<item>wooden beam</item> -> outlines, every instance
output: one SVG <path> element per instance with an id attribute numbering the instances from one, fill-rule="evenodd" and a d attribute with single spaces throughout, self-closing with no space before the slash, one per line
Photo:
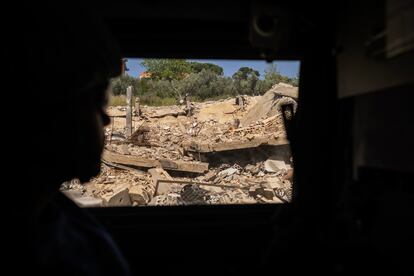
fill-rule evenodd
<path id="1" fill-rule="evenodd" d="M 101 162 L 106 165 L 112 167 L 113 167 L 117 169 L 126 170 L 133 172 L 133 173 L 146 174 L 146 172 L 135 168 L 133 168 L 119 164 L 112 163 L 107 161 L 103 159 L 101 159 Z"/>
<path id="2" fill-rule="evenodd" d="M 105 150 L 103 153 L 102 159 L 107 162 L 125 165 L 129 165 L 146 168 L 154 168 L 158 167 L 167 170 L 181 171 L 186 172 L 199 173 L 203 173 L 208 170 L 208 163 L 198 162 L 187 162 L 179 160 L 170 160 L 166 159 L 156 160 L 151 159 L 141 158 L 137 156 L 129 155 L 124 155 L 112 152 Z"/>
<path id="3" fill-rule="evenodd" d="M 128 86 L 127 88 L 126 95 L 127 95 L 126 100 L 126 105 L 127 103 L 126 110 L 126 136 L 129 138 L 131 136 L 132 132 L 132 86 Z"/>

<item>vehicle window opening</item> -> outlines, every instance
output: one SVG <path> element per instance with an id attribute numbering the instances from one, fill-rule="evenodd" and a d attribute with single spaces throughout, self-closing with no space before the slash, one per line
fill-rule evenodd
<path id="1" fill-rule="evenodd" d="M 293 177 L 293 162 L 285 127 L 292 120 L 297 109 L 299 61 L 280 61 L 268 63 L 262 60 L 251 61 L 233 60 L 137 59 L 130 58 L 123 61 L 123 73 L 119 78 L 113 79 L 109 91 L 110 99 L 107 111 L 112 123 L 105 127 L 105 147 L 102 157 L 101 173 L 89 182 L 81 184 L 77 179 L 63 183 L 61 190 L 82 207 L 159 206 L 181 205 L 286 203 L 292 201 Z"/>

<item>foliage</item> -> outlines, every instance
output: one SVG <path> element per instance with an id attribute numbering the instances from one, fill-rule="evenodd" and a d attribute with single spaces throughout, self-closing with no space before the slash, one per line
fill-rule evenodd
<path id="1" fill-rule="evenodd" d="M 169 97 L 165 98 L 161 98 L 155 95 L 145 95 L 141 97 L 140 98 L 140 103 L 144 105 L 153 106 L 167 106 L 174 105 L 178 104 L 176 99 L 174 98 Z"/>
<path id="2" fill-rule="evenodd" d="M 275 64 L 271 64 L 266 68 L 264 78 L 263 80 L 259 80 L 257 84 L 256 90 L 258 94 L 262 95 L 263 94 L 270 89 L 273 85 L 281 82 L 293 85 L 294 86 L 298 86 L 298 77 L 294 78 L 290 78 L 286 76 L 281 75 L 277 70 L 277 68 Z"/>
<path id="3" fill-rule="evenodd" d="M 190 66 L 194 74 L 195 73 L 199 73 L 203 70 L 210 71 L 220 76 L 222 76 L 224 73 L 223 68 L 215 64 L 208 63 L 190 62 Z"/>
<path id="4" fill-rule="evenodd" d="M 251 68 L 247 67 L 241 67 L 238 71 L 234 73 L 232 77 L 234 81 L 234 86 L 238 94 L 254 95 L 256 91 L 256 86 L 260 76 L 259 72 Z"/>
<path id="5" fill-rule="evenodd" d="M 144 59 L 141 65 L 146 68 L 147 72 L 151 74 L 151 79 L 161 80 L 162 79 L 171 80 L 178 79 L 182 79 L 188 74 L 192 72 L 192 69 L 190 65 L 186 60 L 180 59 Z"/>
<path id="6" fill-rule="evenodd" d="M 126 94 L 126 90 L 128 86 L 132 86 L 133 88 L 137 86 L 137 79 L 134 78 L 128 75 L 125 75 L 118 78 L 113 79 L 111 83 L 112 87 L 112 94 L 115 95 L 124 95 Z"/>
<path id="7" fill-rule="evenodd" d="M 176 104 L 187 95 L 193 101 L 201 101 L 231 97 L 238 95 L 262 95 L 267 91 L 275 84 L 282 82 L 298 86 L 298 76 L 295 78 L 291 78 L 281 75 L 277 70 L 276 65 L 270 65 L 265 71 L 262 80 L 258 71 L 248 67 L 242 67 L 230 77 L 223 76 L 223 68 L 217 65 L 208 63 L 189 62 L 185 60 L 151 59 L 146 59 L 141 63 L 152 76 L 149 78 L 137 79 L 127 75 L 112 80 L 112 87 L 113 95 L 125 95 L 127 86 L 132 86 L 134 96 L 140 97 L 142 104 L 153 105 L 169 105 Z M 114 98 L 112 102 L 122 102 L 121 98 Z"/>
<path id="8" fill-rule="evenodd" d="M 257 78 L 260 77 L 260 73 L 258 71 L 248 67 L 241 67 L 238 71 L 233 74 L 232 78 L 236 80 L 236 79 L 241 80 L 247 80 L 251 75 L 255 75 Z"/>

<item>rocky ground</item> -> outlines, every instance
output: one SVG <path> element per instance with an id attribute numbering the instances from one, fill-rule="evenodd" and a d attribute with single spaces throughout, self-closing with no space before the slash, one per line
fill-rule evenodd
<path id="1" fill-rule="evenodd" d="M 293 166 L 286 137 L 279 105 L 280 101 L 288 101 L 296 103 L 293 97 L 280 96 L 275 87 L 263 96 L 235 98 L 192 104 L 191 114 L 186 113 L 185 106 L 175 106 L 155 107 L 141 106 L 139 113 L 134 110 L 133 123 L 134 132 L 131 137 L 126 137 L 125 127 L 126 123 L 125 107 L 109 107 L 108 112 L 113 122 L 105 129 L 106 143 L 101 174 L 82 186 L 76 179 L 63 184 L 61 190 L 81 206 L 136 206 L 159 205 L 216 204 L 281 203 L 291 201 L 293 173 Z"/>

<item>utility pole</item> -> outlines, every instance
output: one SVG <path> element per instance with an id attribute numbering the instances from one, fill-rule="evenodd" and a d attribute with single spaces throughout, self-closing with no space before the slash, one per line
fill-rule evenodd
<path id="1" fill-rule="evenodd" d="M 132 134 L 132 86 L 128 86 L 130 87 L 127 87 L 127 91 L 126 96 L 127 96 L 126 101 L 127 105 L 126 110 L 126 136 L 129 138 Z"/>
<path id="2" fill-rule="evenodd" d="M 127 102 L 126 111 L 126 128 L 125 126 L 126 133 L 126 137 L 130 137 L 132 134 L 132 86 L 128 86 L 126 92 L 126 104 Z M 128 71 L 126 64 L 128 60 L 127 58 L 122 58 L 121 69 L 121 76 L 126 76 L 126 71 Z"/>

